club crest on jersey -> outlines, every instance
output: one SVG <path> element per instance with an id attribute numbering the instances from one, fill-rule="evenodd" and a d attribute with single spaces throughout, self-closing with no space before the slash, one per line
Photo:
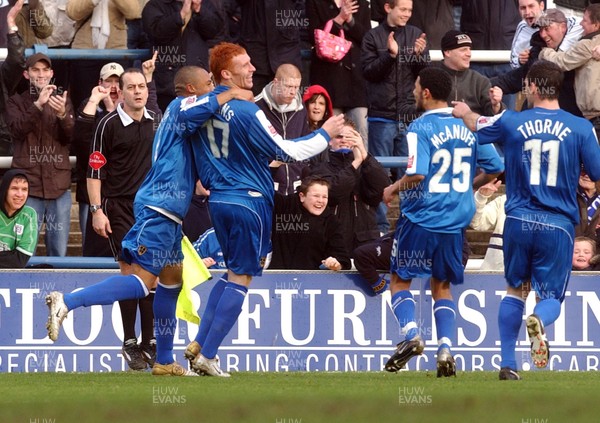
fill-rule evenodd
<path id="1" fill-rule="evenodd" d="M 18 235 L 22 235 L 24 231 L 24 226 L 21 224 L 15 224 L 14 229 L 15 234 Z"/>
<path id="2" fill-rule="evenodd" d="M 102 153 L 98 151 L 94 151 L 89 157 L 89 164 L 92 169 L 97 170 L 104 166 L 105 165 L 107 161 L 105 157 Z"/>
<path id="3" fill-rule="evenodd" d="M 138 248 L 138 255 L 140 255 L 140 256 L 146 253 L 147 251 L 147 247 L 146 247 L 142 245 L 141 244 Z"/>

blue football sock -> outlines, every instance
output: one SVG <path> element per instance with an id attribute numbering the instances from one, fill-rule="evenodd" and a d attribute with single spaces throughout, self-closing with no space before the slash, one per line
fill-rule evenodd
<path id="1" fill-rule="evenodd" d="M 400 325 L 401 333 L 405 335 L 405 340 L 410 340 L 418 334 L 418 329 L 415 320 L 415 302 L 412 294 L 408 290 L 404 290 L 395 293 L 392 297 L 392 301 L 391 302 L 393 311 Z"/>
<path id="2" fill-rule="evenodd" d="M 235 324 L 240 313 L 247 291 L 247 287 L 230 282 L 228 282 L 226 287 L 217 306 L 212 324 L 202 347 L 202 353 L 206 358 L 211 359 L 215 357 L 219 347 L 223 340 Z"/>
<path id="3" fill-rule="evenodd" d="M 203 346 L 213 321 L 216 309 L 222 294 L 227 284 L 227 273 L 218 280 L 211 290 L 205 310 L 201 318 L 199 330 L 194 340 L 202 347 Z"/>
<path id="4" fill-rule="evenodd" d="M 153 306 L 154 316 L 154 327 L 156 342 L 156 361 L 160 364 L 169 364 L 173 362 L 173 341 L 177 325 L 176 310 L 177 299 L 182 288 L 182 284 L 172 285 L 164 285 L 159 282 L 156 289 Z"/>
<path id="5" fill-rule="evenodd" d="M 148 295 L 148 290 L 140 278 L 134 275 L 116 275 L 108 278 L 96 284 L 84 288 L 78 291 L 64 295 L 64 302 L 70 311 L 82 306 L 86 307 L 94 305 L 109 305 L 117 301 L 143 298 Z"/>
<path id="6" fill-rule="evenodd" d="M 521 326 L 523 319 L 523 313 L 525 302 L 521 299 L 507 294 L 502 300 L 500 304 L 498 316 L 498 322 L 501 346 L 501 367 L 509 367 L 514 370 L 518 370 L 517 366 L 515 349 Z"/>
<path id="7" fill-rule="evenodd" d="M 551 298 L 541 300 L 537 303 L 534 309 L 534 313 L 539 317 L 543 324 L 544 328 L 550 325 L 556 321 L 560 315 L 561 309 L 561 303 L 557 299 Z"/>
<path id="8" fill-rule="evenodd" d="M 449 299 L 442 299 L 435 301 L 433 309 L 436 326 L 437 337 L 439 348 L 452 348 L 452 339 L 454 339 L 455 333 L 456 308 L 453 300 Z"/>

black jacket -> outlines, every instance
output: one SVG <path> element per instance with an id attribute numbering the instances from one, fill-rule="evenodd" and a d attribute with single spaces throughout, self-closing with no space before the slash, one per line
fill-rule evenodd
<path id="1" fill-rule="evenodd" d="M 276 193 L 274 205 L 272 236 L 273 251 L 270 269 L 289 269 L 318 270 L 323 260 L 329 257 L 335 257 L 345 270 L 350 269 L 351 265 L 349 254 L 344 243 L 343 229 L 337 217 L 327 208 L 319 217 L 310 213 L 301 204 L 298 195 L 288 196 L 282 196 Z"/>
<path id="2" fill-rule="evenodd" d="M 376 222 L 376 210 L 382 199 L 383 191 L 390 183 L 387 173 L 378 161 L 369 154 L 358 169 L 354 169 L 352 162 L 354 158 L 352 153 L 333 152 L 329 150 L 327 159 L 320 163 L 316 163 L 306 170 L 309 175 L 318 175 L 328 180 L 331 185 L 329 191 L 329 202 L 328 206 L 340 220 L 344 233 L 346 246 L 350 252 L 367 241 L 378 238 L 380 234 Z"/>
<path id="3" fill-rule="evenodd" d="M 419 72 L 430 63 L 428 48 L 419 56 L 415 55 L 413 50 L 416 39 L 422 34 L 421 30 L 411 25 L 393 28 L 384 22 L 377 27 L 371 30 L 364 36 L 361 54 L 362 71 L 366 82 L 368 105 L 369 109 L 368 113 L 370 117 L 378 117 L 407 123 L 418 117 L 413 94 L 414 85 Z M 392 58 L 388 52 L 387 43 L 388 36 L 391 31 L 395 31 L 395 38 L 399 47 L 399 53 L 396 58 Z"/>
<path id="4" fill-rule="evenodd" d="M 256 75 L 273 75 L 280 64 L 291 63 L 301 69 L 300 40 L 299 28 L 302 23 L 302 8 L 297 0 L 237 0 L 241 7 L 242 15 L 240 33 L 240 42 L 252 59 L 252 63 L 256 68 Z"/>
<path id="5" fill-rule="evenodd" d="M 462 0 L 461 26 L 461 30 L 470 36 L 473 50 L 510 50 L 512 46 L 512 42 L 515 32 L 517 26 L 522 19 L 519 12 L 519 0 Z"/>
<path id="6" fill-rule="evenodd" d="M 200 66 L 208 70 L 208 49 L 210 40 L 220 34 L 225 24 L 223 19 L 210 0 L 203 2 L 199 14 L 193 13 L 191 18 L 182 35 L 183 22 L 180 13 L 183 3 L 175 0 L 149 0 L 142 12 L 142 21 L 144 30 L 149 36 L 153 43 L 154 49 L 158 49 L 159 53 L 156 62 L 156 69 L 153 76 L 156 83 L 158 96 L 168 95 L 175 99 L 175 92 L 173 80 L 178 68 L 188 65 Z"/>
<path id="7" fill-rule="evenodd" d="M 7 57 L 0 67 L 0 156 L 6 156 L 12 154 L 12 142 L 10 132 L 3 116 L 9 96 L 13 95 L 18 84 L 21 79 L 23 70 L 25 69 L 25 58 L 24 54 L 25 48 L 24 42 L 17 33 L 7 35 L 8 51 Z"/>

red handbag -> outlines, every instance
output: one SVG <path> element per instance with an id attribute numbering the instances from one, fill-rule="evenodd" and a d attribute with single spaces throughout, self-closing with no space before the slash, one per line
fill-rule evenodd
<path id="1" fill-rule="evenodd" d="M 333 20 L 329 20 L 325 25 L 324 29 L 315 29 L 314 33 L 316 54 L 320 59 L 331 62 L 339 62 L 349 51 L 352 46 L 352 42 L 345 39 L 344 32 L 341 28 L 338 36 L 331 34 L 331 29 L 333 24 Z"/>

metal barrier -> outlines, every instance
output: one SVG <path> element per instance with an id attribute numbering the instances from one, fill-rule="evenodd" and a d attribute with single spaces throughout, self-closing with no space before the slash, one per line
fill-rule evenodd
<path id="1" fill-rule="evenodd" d="M 30 48 L 26 49 L 25 53 L 26 57 L 30 56 L 36 53 L 44 53 L 52 60 L 73 60 L 92 59 L 96 58 L 99 60 L 124 60 L 147 59 L 151 57 L 151 49 L 106 49 L 102 50 L 92 49 L 52 49 L 43 44 L 37 44 Z M 471 62 L 484 62 L 507 63 L 510 61 L 510 50 L 472 50 Z M 440 61 L 444 58 L 441 50 L 430 50 L 430 56 L 432 61 Z M 300 52 L 303 60 L 310 60 L 311 56 L 311 49 L 304 49 Z M 6 60 L 8 49 L 4 48 L 0 50 L 0 61 Z"/>

